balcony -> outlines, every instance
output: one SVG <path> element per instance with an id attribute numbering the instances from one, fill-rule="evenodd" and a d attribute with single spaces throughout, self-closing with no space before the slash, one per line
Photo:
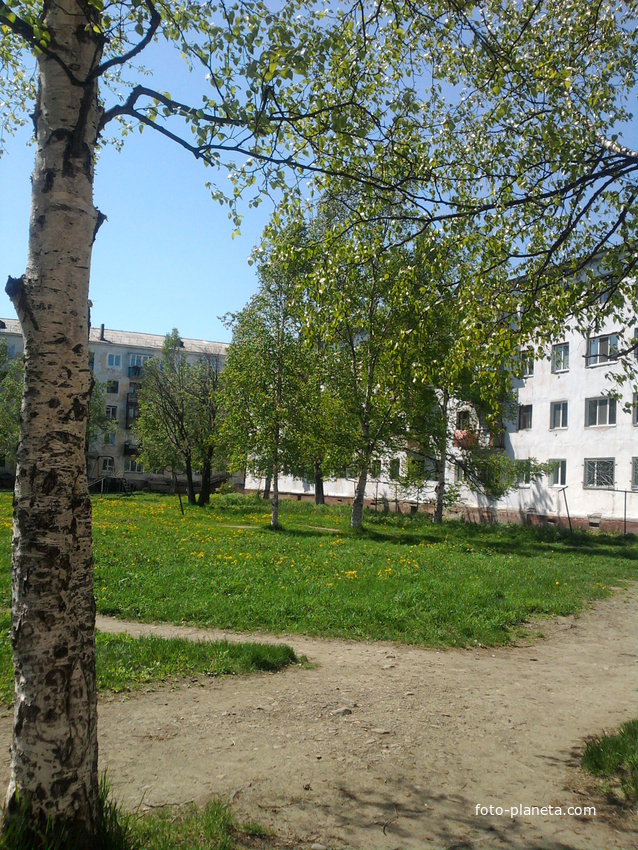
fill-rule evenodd
<path id="1" fill-rule="evenodd" d="M 129 442 L 125 442 L 124 447 L 124 456 L 138 456 L 140 449 L 139 445 Z"/>
<path id="2" fill-rule="evenodd" d="M 136 401 L 132 401 L 127 397 L 126 411 L 125 426 L 126 429 L 130 429 L 134 425 L 136 421 L 139 416 L 139 406 Z"/>
<path id="3" fill-rule="evenodd" d="M 129 366 L 128 371 L 128 377 L 132 378 L 133 377 L 142 377 L 144 367 L 140 365 L 136 365 L 134 366 Z"/>

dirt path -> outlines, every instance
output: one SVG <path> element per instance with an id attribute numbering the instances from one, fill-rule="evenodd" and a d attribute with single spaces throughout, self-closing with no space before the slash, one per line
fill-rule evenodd
<path id="1" fill-rule="evenodd" d="M 602 813 L 601 798 L 593 798 L 577 768 L 576 754 L 584 736 L 611 728 L 638 714 L 638 588 L 602 602 L 579 618 L 563 618 L 541 626 L 548 639 L 529 646 L 500 649 L 439 652 L 383 643 L 366 644 L 291 636 L 284 639 L 316 665 L 311 669 L 295 668 L 280 674 L 186 683 L 133 697 L 102 699 L 100 706 L 101 766 L 108 770 L 117 798 L 130 806 L 201 802 L 215 793 L 231 799 L 238 812 L 272 828 L 292 846 L 386 850 L 417 848 L 532 848 L 544 850 L 634 848 L 636 819 L 618 819 Z M 597 817 L 476 815 L 478 806 L 598 806 Z M 216 638 L 226 634 L 167 626 L 140 626 L 99 617 L 100 630 Z M 8 715 L 0 717 L 0 747 L 7 752 L 11 721 Z M 7 759 L 0 764 L 1 781 L 7 782 Z"/>

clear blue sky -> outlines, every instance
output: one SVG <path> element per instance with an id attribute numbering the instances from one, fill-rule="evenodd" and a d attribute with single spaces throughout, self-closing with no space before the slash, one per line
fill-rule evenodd
<path id="1" fill-rule="evenodd" d="M 96 205 L 108 218 L 101 228 L 93 251 L 90 297 L 93 303 L 92 323 L 118 329 L 163 334 L 175 327 L 186 337 L 230 341 L 230 335 L 217 316 L 240 309 L 256 289 L 255 270 L 246 261 L 274 207 L 267 200 L 256 210 L 244 205 L 244 221 L 241 236 L 231 239 L 234 226 L 227 217 L 227 209 L 214 202 L 204 184 L 207 180 L 228 183 L 226 172 L 205 168 L 188 153 L 150 130 L 129 136 L 121 153 L 110 147 L 102 152 L 96 169 L 95 192 Z M 6 142 L 6 152 L 0 159 L 0 317 L 16 318 L 14 308 L 3 290 L 8 275 L 18 276 L 25 272 L 30 198 L 30 180 L 35 148 L 28 145 L 30 126 Z M 164 66 L 151 84 L 176 96 L 186 95 L 183 70 Z M 160 61 L 170 67 L 171 62 L 164 54 Z"/>

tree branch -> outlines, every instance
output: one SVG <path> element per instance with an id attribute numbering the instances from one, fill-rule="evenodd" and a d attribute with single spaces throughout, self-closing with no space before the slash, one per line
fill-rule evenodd
<path id="1" fill-rule="evenodd" d="M 151 41 L 158 29 L 161 22 L 161 16 L 153 4 L 152 0 L 145 0 L 145 4 L 150 12 L 150 17 L 149 28 L 141 40 L 132 49 L 120 56 L 113 57 L 100 65 L 89 75 L 88 80 L 94 79 L 102 75 L 112 67 L 119 65 L 124 65 L 145 49 Z"/>

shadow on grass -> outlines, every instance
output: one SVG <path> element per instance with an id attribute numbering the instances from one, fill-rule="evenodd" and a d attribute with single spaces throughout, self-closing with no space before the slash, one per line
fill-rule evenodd
<path id="1" fill-rule="evenodd" d="M 426 526 L 412 532 L 401 529 L 384 530 L 366 525 L 360 530 L 343 529 L 293 528 L 282 526 L 276 531 L 286 537 L 304 539 L 318 539 L 333 538 L 337 534 L 346 539 L 371 542 L 398 546 L 439 545 L 448 541 L 458 546 L 467 546 L 467 554 L 515 555 L 521 558 L 536 558 L 540 555 L 552 554 L 551 545 L 561 546 L 557 555 L 578 554 L 588 557 L 609 557 L 612 553 L 615 558 L 638 562 L 638 548 L 634 540 L 612 535 L 592 535 L 585 532 L 574 533 L 516 526 L 494 528 L 487 526 L 476 526 L 454 523 L 430 529 Z M 268 526 L 262 526 L 262 530 L 272 531 Z"/>

